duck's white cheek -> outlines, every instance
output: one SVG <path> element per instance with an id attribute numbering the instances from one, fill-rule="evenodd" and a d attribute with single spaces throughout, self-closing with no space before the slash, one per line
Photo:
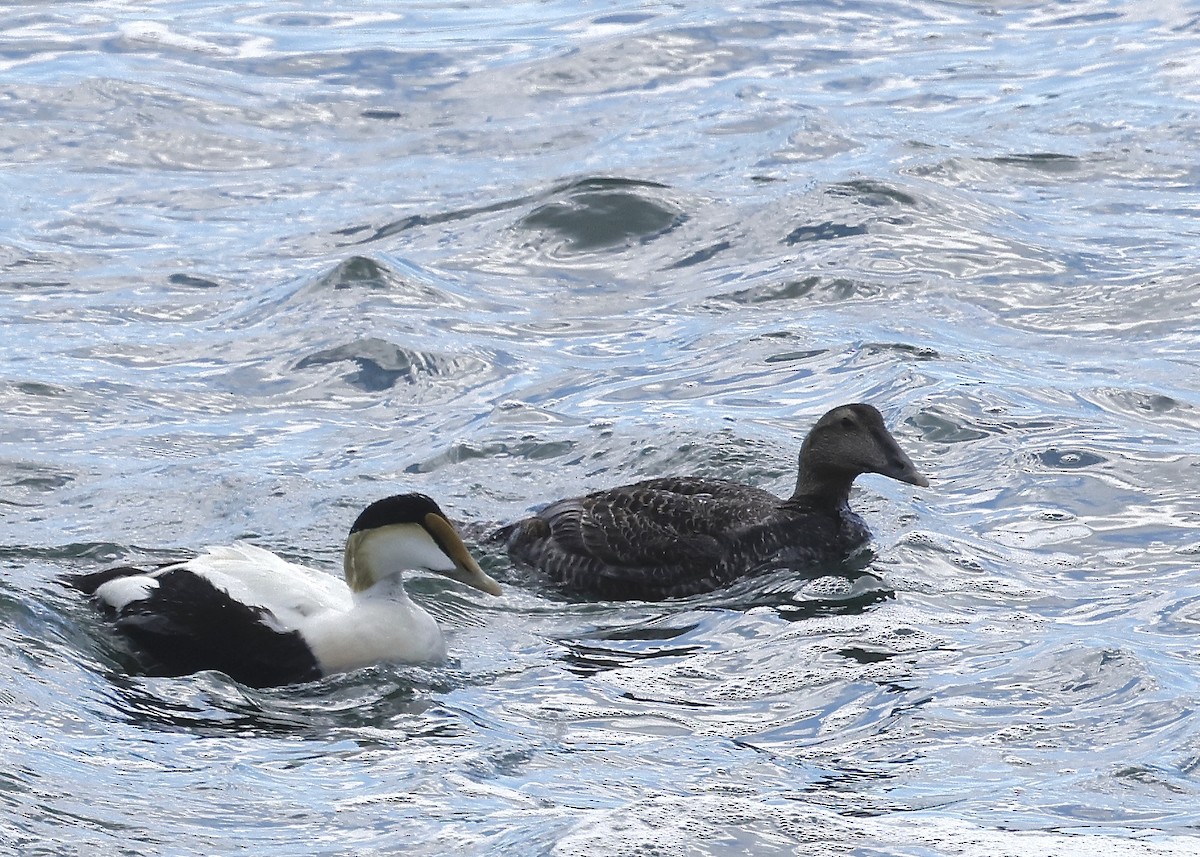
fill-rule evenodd
<path id="1" fill-rule="evenodd" d="M 380 574 L 407 569 L 422 569 L 441 572 L 451 571 L 456 567 L 453 561 L 443 552 L 425 529 L 418 524 L 402 524 L 382 528 L 366 533 L 359 548 L 359 559 L 356 564 L 363 562 Z"/>

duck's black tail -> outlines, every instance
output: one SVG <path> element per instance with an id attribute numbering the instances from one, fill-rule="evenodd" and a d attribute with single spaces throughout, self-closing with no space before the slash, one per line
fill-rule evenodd
<path id="1" fill-rule="evenodd" d="M 167 566 L 177 564 L 177 562 L 168 562 L 150 566 L 140 567 L 127 565 L 109 568 L 94 572 L 63 576 L 58 579 L 61 584 L 74 588 L 88 595 L 94 595 L 97 589 L 110 581 L 129 576 L 150 574 L 157 570 Z"/>

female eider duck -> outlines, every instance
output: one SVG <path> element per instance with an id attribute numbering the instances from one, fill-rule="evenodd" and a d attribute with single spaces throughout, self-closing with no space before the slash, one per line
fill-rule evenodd
<path id="1" fill-rule="evenodd" d="M 552 503 L 535 515 L 498 530 L 492 539 L 506 543 L 509 557 L 542 573 L 566 592 L 599 598 L 654 600 L 692 595 L 713 590 L 770 563 L 783 562 L 791 566 L 815 566 L 840 562 L 870 538 L 868 527 L 847 505 L 851 486 L 858 474 L 877 473 L 920 487 L 928 484 L 885 427 L 879 411 L 867 404 L 848 404 L 832 409 L 818 420 L 801 445 L 796 489 L 787 500 L 760 489 L 730 481 L 689 477 L 657 478 Z"/>
<path id="2" fill-rule="evenodd" d="M 259 687 L 299 682 L 380 662 L 434 663 L 446 657 L 445 641 L 435 620 L 407 596 L 400 577 L 405 570 L 434 571 L 495 596 L 501 587 L 479 567 L 438 505 L 429 497 L 415 493 L 390 497 L 368 505 L 353 524 L 344 550 L 344 582 L 326 573 L 285 561 L 269 551 L 243 543 L 210 549 L 196 558 L 147 569 L 125 566 L 73 577 L 68 582 L 96 599 L 115 616 L 116 627 L 153 661 L 159 674 L 180 675 L 215 668 L 246 685 Z"/>

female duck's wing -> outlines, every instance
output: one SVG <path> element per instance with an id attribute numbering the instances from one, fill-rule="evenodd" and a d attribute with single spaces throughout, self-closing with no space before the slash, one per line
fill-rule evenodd
<path id="1" fill-rule="evenodd" d="M 567 553 L 591 557 L 610 567 L 611 571 L 684 564 L 706 568 L 720 560 L 728 538 L 752 519 L 759 518 L 780 501 L 771 494 L 734 483 L 695 479 L 657 479 L 555 503 L 543 510 L 537 517 L 544 521 L 556 546 Z"/>
<path id="2" fill-rule="evenodd" d="M 646 510 L 636 510 L 615 503 L 585 504 L 586 497 L 557 502 L 541 512 L 537 520 L 545 526 L 545 537 L 552 549 L 568 555 L 589 558 L 613 570 L 706 561 L 718 550 L 719 542 L 709 533 L 680 531 L 676 525 L 681 521 L 678 515 L 669 523 L 646 514 Z"/>
<path id="3" fill-rule="evenodd" d="M 777 507 L 781 500 L 769 491 L 734 481 L 699 477 L 657 477 L 612 490 L 647 489 L 666 491 L 683 496 L 705 496 L 725 505 L 737 504 L 748 507 L 745 514 L 755 517 L 760 517 Z"/>

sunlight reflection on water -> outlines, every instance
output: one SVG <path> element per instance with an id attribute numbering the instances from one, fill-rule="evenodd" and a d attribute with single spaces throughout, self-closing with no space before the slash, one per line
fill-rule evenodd
<path id="1" fill-rule="evenodd" d="M 1194 13 L 1182 7 L 1092 2 L 995 9 L 940 3 L 711 7 L 514 4 L 501 9 L 363 2 L 339 9 L 178 2 L 0 11 L 7 120 L 0 132 L 9 207 L 0 214 L 0 356 L 3 660 L 7 666 L 0 831 L 24 853 L 332 853 L 593 854 L 989 854 L 1191 854 L 1197 816 L 1196 552 L 1195 231 Z M 434 668 L 378 667 L 293 688 L 254 692 L 218 675 L 149 679 L 88 608 L 53 583 L 61 573 L 244 538 L 337 572 L 344 531 L 362 504 L 402 488 L 430 492 L 465 526 L 485 568 L 507 584 L 495 603 L 415 575 L 409 586 L 449 630 L 452 661 Z M 873 400 L 931 482 L 928 491 L 866 476 L 852 498 L 876 534 L 875 550 L 853 574 L 805 580 L 783 571 L 668 604 L 570 603 L 548 595 L 482 540 L 489 529 L 551 499 L 642 477 L 689 472 L 790 492 L 801 437 L 824 409 L 851 400 Z"/>

